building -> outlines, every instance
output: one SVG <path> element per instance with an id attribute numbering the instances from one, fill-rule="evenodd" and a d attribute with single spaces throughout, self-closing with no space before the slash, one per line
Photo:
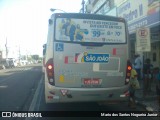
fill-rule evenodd
<path id="1" fill-rule="evenodd" d="M 144 59 L 149 58 L 150 58 L 152 63 L 155 67 L 159 66 L 160 68 L 160 0 L 136 0 L 138 1 L 132 0 L 88 0 L 86 3 L 86 13 L 96 14 L 100 14 L 116 16 L 125 18 L 128 24 L 129 36 L 131 51 L 130 50 L 131 58 L 132 59 L 134 59 L 134 54 L 137 53 L 138 53 L 142 56 L 140 57 L 144 56 Z M 136 36 L 137 36 L 136 32 L 138 28 L 142 28 L 141 27 L 149 28 L 150 38 L 150 47 L 151 45 L 150 51 L 137 51 L 136 42 L 137 41 Z M 89 5 L 89 9 L 88 11 L 88 7 Z"/>

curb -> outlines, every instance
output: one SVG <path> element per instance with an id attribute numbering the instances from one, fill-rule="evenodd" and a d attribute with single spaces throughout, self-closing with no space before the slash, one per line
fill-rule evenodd
<path id="1" fill-rule="evenodd" d="M 148 106 L 141 102 L 137 101 L 136 100 L 136 104 L 144 108 L 147 112 L 156 113 L 159 111 L 154 111 L 153 107 Z"/>
<path id="2" fill-rule="evenodd" d="M 156 111 L 154 111 L 152 107 L 148 106 L 141 102 L 137 101 L 136 100 L 136 104 L 143 107 L 146 111 L 154 114 L 158 114 L 157 115 L 155 118 L 156 120 L 158 120 L 156 119 L 160 117 L 160 112 Z"/>
<path id="3" fill-rule="evenodd" d="M 136 104 L 141 106 L 146 110 L 149 112 L 154 112 L 153 108 L 148 106 L 141 102 L 137 101 L 136 100 Z"/>

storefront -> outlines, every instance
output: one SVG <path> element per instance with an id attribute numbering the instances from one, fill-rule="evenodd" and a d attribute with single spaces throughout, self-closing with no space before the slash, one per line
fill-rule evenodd
<path id="1" fill-rule="evenodd" d="M 151 51 L 147 53 L 144 54 L 145 59 L 146 58 L 150 58 L 152 62 L 153 65 L 155 66 L 159 66 L 160 68 L 160 25 L 153 27 L 150 28 L 151 34 Z"/>
<path id="2" fill-rule="evenodd" d="M 119 17 L 123 17 L 127 20 L 128 24 L 129 32 L 130 45 L 131 49 L 130 54 L 131 52 L 131 58 L 134 59 L 134 54 L 137 53 L 141 54 L 145 58 L 143 59 L 150 58 L 152 63 L 155 67 L 159 66 L 160 68 L 160 1 L 158 0 L 140 0 L 135 2 L 135 0 L 128 0 L 117 8 L 117 14 Z M 148 52 L 144 52 L 136 51 L 135 42 L 136 44 L 136 32 L 137 28 L 141 28 L 142 27 L 146 27 L 150 29 L 150 36 L 151 50 Z"/>

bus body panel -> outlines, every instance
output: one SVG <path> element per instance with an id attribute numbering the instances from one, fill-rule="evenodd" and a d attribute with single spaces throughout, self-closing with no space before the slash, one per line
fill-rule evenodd
<path id="1" fill-rule="evenodd" d="M 49 85 L 48 82 L 45 82 L 45 99 L 46 103 L 56 103 L 63 102 L 61 103 L 70 102 L 110 102 L 114 101 L 118 102 L 123 101 L 127 101 L 128 99 L 125 95 L 124 90 L 125 92 L 128 88 L 128 86 L 117 87 L 107 88 L 82 88 L 71 88 L 57 87 Z M 61 91 L 62 90 L 67 90 L 67 92 L 64 96 Z M 53 92 L 57 94 L 52 94 Z M 51 98 L 48 98 L 49 97 Z"/>
<path id="2" fill-rule="evenodd" d="M 61 102 L 69 102 L 92 101 L 97 101 L 128 100 L 125 93 L 128 89 L 128 85 L 125 85 L 126 70 L 127 64 L 127 60 L 129 57 L 128 48 L 127 33 L 127 29 L 125 35 L 126 42 L 122 44 L 102 44 L 99 46 L 95 44 L 91 45 L 84 44 L 73 42 L 65 42 L 56 40 L 55 29 L 57 29 L 55 23 L 56 25 L 56 15 L 52 15 L 52 23 L 49 27 L 48 32 L 48 36 L 46 54 L 46 59 L 45 64 L 49 59 L 53 59 L 52 61 L 53 63 L 54 85 L 50 85 L 48 81 L 47 70 L 47 65 L 45 71 L 45 97 L 46 103 Z M 78 18 L 85 19 L 80 17 L 82 16 L 78 14 L 68 14 L 68 16 L 74 17 L 74 20 L 78 15 Z M 91 14 L 91 19 L 96 19 L 97 15 L 95 18 Z M 111 18 L 112 19 L 117 20 L 119 18 Z M 87 17 L 89 20 L 90 13 Z M 105 19 L 104 15 L 102 18 Z M 61 16 L 62 12 L 59 16 Z"/>
<path id="3" fill-rule="evenodd" d="M 55 86 L 60 87 L 91 87 L 95 86 L 100 87 L 104 87 L 108 88 L 115 87 L 123 86 L 125 81 L 126 69 L 126 62 L 124 62 L 127 58 L 126 54 L 127 54 L 125 49 L 126 45 L 104 45 L 101 47 L 92 47 L 88 48 L 85 46 L 81 46 L 80 44 L 60 43 L 64 45 L 64 51 L 54 51 L 54 64 L 55 82 Z M 84 53 L 96 54 L 109 54 L 109 63 L 84 62 L 80 59 L 83 59 Z M 95 85 L 84 85 L 84 80 L 87 79 L 99 79 L 100 81 L 99 85 L 98 86 L 95 82 Z M 115 53 L 113 53 L 115 49 L 119 51 L 116 53 L 120 55 L 112 55 Z M 55 41 L 54 46 L 56 46 L 57 42 L 56 43 Z"/>

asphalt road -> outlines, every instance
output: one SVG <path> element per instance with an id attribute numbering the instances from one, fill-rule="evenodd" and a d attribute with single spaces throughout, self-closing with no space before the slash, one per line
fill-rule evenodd
<path id="1" fill-rule="evenodd" d="M 16 68 L 3 70 L 0 71 L 0 111 L 24 111 L 28 110 L 29 107 L 35 91 L 37 87 L 37 84 L 40 80 L 42 75 L 41 70 L 41 66 L 33 65 L 35 66 L 28 66 Z"/>
<path id="2" fill-rule="evenodd" d="M 37 64 L 37 65 L 28 66 L 16 68 L 5 70 L 1 70 L 0 73 L 0 111 L 30 111 L 40 112 L 45 111 L 51 111 L 48 113 L 53 115 L 58 113 L 58 117 L 46 118 L 32 118 L 34 119 L 28 118 L 21 118 L 22 120 L 35 120 L 33 119 L 40 120 L 45 119 L 45 120 L 70 119 L 78 119 L 77 117 L 75 118 L 64 117 L 60 115 L 63 113 L 60 111 L 71 111 L 67 114 L 73 115 L 72 114 L 73 111 L 77 111 L 76 114 L 80 114 L 78 115 L 84 117 L 83 114 L 92 114 L 90 113 L 96 114 L 95 110 L 96 111 L 101 111 L 101 112 L 105 111 L 105 113 L 111 113 L 119 111 L 119 112 L 123 112 L 123 113 L 128 111 L 133 112 L 139 111 L 143 112 L 145 111 L 141 106 L 137 106 L 137 108 L 133 110 L 134 109 L 130 109 L 127 105 L 127 102 L 123 102 L 116 104 L 105 105 L 101 106 L 98 104 L 93 102 L 77 103 L 68 103 L 50 104 L 46 104 L 44 98 L 44 83 L 43 76 L 41 70 L 41 66 Z M 99 120 L 100 119 L 104 119 L 106 120 L 107 118 L 112 119 L 125 119 L 134 120 L 138 118 L 136 117 L 108 117 L 104 116 L 106 117 L 99 117 Z M 159 119 L 152 117 L 139 117 L 138 119 L 146 120 L 147 119 Z M 13 120 L 19 120 L 20 118 L 14 118 L 10 119 Z M 87 119 L 98 119 L 98 118 L 88 118 L 87 116 Z"/>

